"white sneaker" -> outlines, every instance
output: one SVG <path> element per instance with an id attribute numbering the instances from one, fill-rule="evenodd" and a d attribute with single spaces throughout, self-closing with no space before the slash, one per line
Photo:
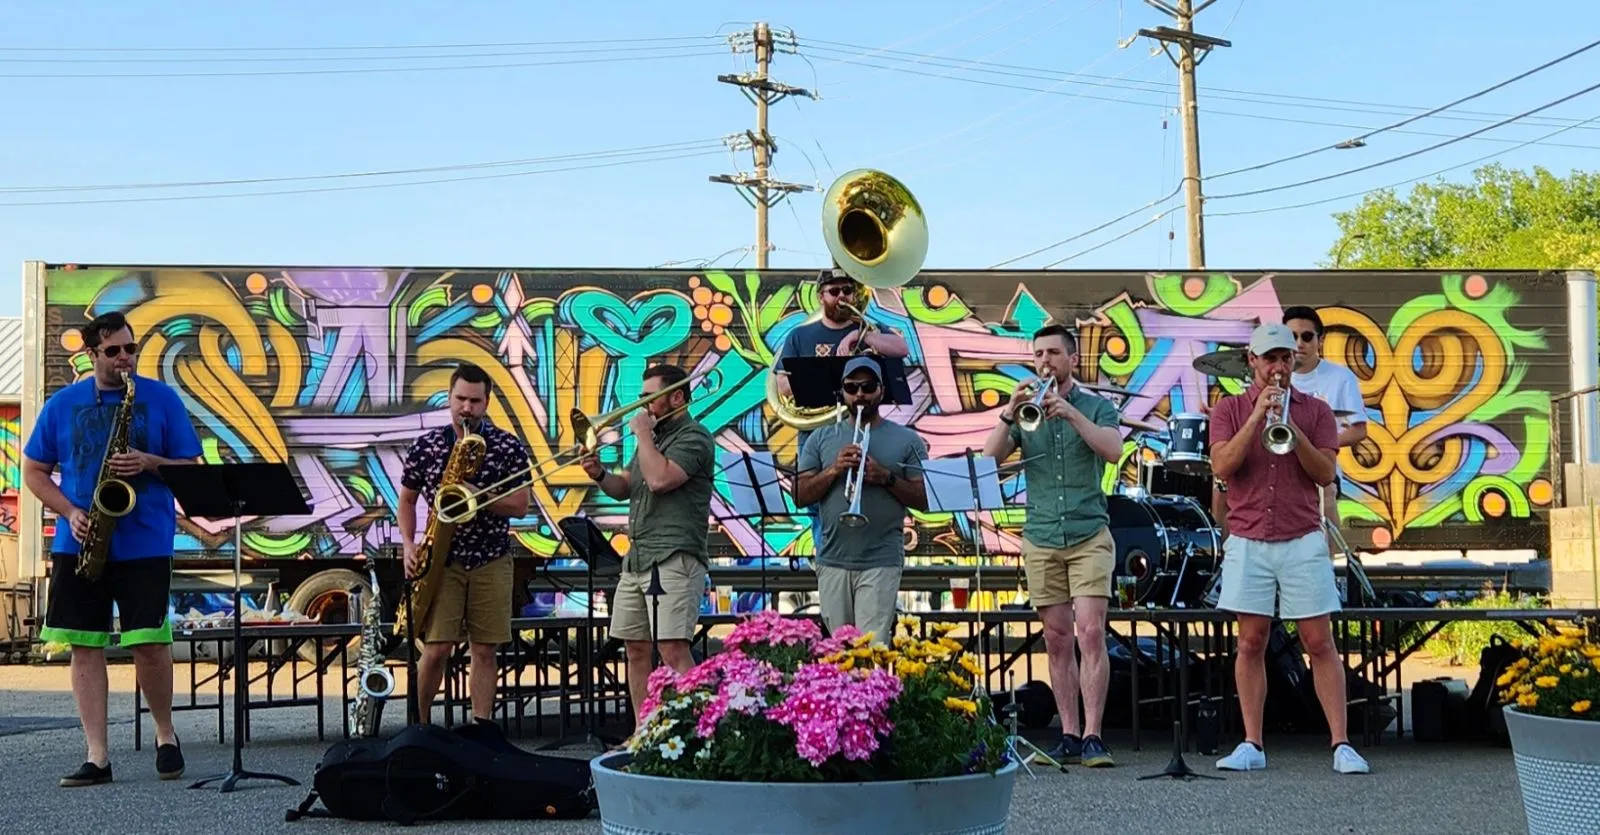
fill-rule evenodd
<path id="1" fill-rule="evenodd" d="M 1238 771 L 1264 770 L 1267 766 L 1266 758 L 1264 752 L 1248 742 L 1241 742 L 1232 753 L 1216 761 L 1216 768 L 1220 770 Z"/>
<path id="2" fill-rule="evenodd" d="M 1334 771 L 1343 774 L 1366 774 L 1371 772 L 1368 762 L 1347 743 L 1339 745 L 1334 751 L 1333 762 Z"/>

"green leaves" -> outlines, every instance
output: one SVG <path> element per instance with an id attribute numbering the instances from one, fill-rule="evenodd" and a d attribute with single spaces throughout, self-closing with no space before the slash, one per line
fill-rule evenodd
<path id="1" fill-rule="evenodd" d="M 1388 189 L 1372 193 L 1352 210 L 1334 214 L 1342 235 L 1330 249 L 1327 266 L 1374 269 L 1600 269 L 1600 174 L 1576 171 L 1564 179 L 1541 167 L 1522 172 L 1494 164 L 1475 170 L 1473 183 L 1421 183 L 1403 198 Z"/>

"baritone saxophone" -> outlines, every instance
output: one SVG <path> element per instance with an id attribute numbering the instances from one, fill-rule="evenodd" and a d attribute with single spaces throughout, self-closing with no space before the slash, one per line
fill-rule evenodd
<path id="1" fill-rule="evenodd" d="M 408 623 L 407 612 L 409 607 L 413 629 L 425 630 L 443 577 L 444 567 L 452 540 L 455 524 L 441 521 L 441 510 L 472 497 L 463 484 L 476 474 L 482 464 L 486 450 L 486 442 L 478 432 L 478 421 L 464 421 L 462 435 L 453 446 L 437 489 L 423 541 L 418 547 L 419 565 L 415 575 L 408 583 L 405 598 L 396 616 L 395 634 L 404 634 Z"/>

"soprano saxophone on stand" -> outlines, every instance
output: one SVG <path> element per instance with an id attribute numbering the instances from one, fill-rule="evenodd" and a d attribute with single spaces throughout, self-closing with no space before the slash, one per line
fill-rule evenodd
<path id="1" fill-rule="evenodd" d="M 106 565 L 112 533 L 117 519 L 128 514 L 136 504 L 137 496 L 133 486 L 127 481 L 112 475 L 110 463 L 114 456 L 128 452 L 135 384 L 132 374 L 123 371 L 124 397 L 119 405 L 103 458 L 89 513 L 90 531 L 81 544 L 76 573 L 90 582 L 98 580 Z"/>
<path id="2" fill-rule="evenodd" d="M 385 665 L 385 640 L 381 632 L 382 600 L 376 569 L 369 562 L 370 595 L 363 597 L 359 588 L 352 590 L 351 605 L 359 607 L 361 625 L 361 646 L 358 661 L 358 692 L 352 705 L 349 721 L 352 736 L 371 738 L 377 735 L 385 702 L 395 690 L 395 678 Z"/>

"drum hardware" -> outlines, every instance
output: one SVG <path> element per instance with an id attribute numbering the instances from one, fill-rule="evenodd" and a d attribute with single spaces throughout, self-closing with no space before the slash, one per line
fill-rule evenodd
<path id="1" fill-rule="evenodd" d="M 1170 438 L 1164 463 L 1167 468 L 1184 475 L 1199 476 L 1209 475 L 1211 471 L 1209 452 L 1208 416 L 1196 413 L 1178 413 L 1169 417 L 1167 425 Z"/>

